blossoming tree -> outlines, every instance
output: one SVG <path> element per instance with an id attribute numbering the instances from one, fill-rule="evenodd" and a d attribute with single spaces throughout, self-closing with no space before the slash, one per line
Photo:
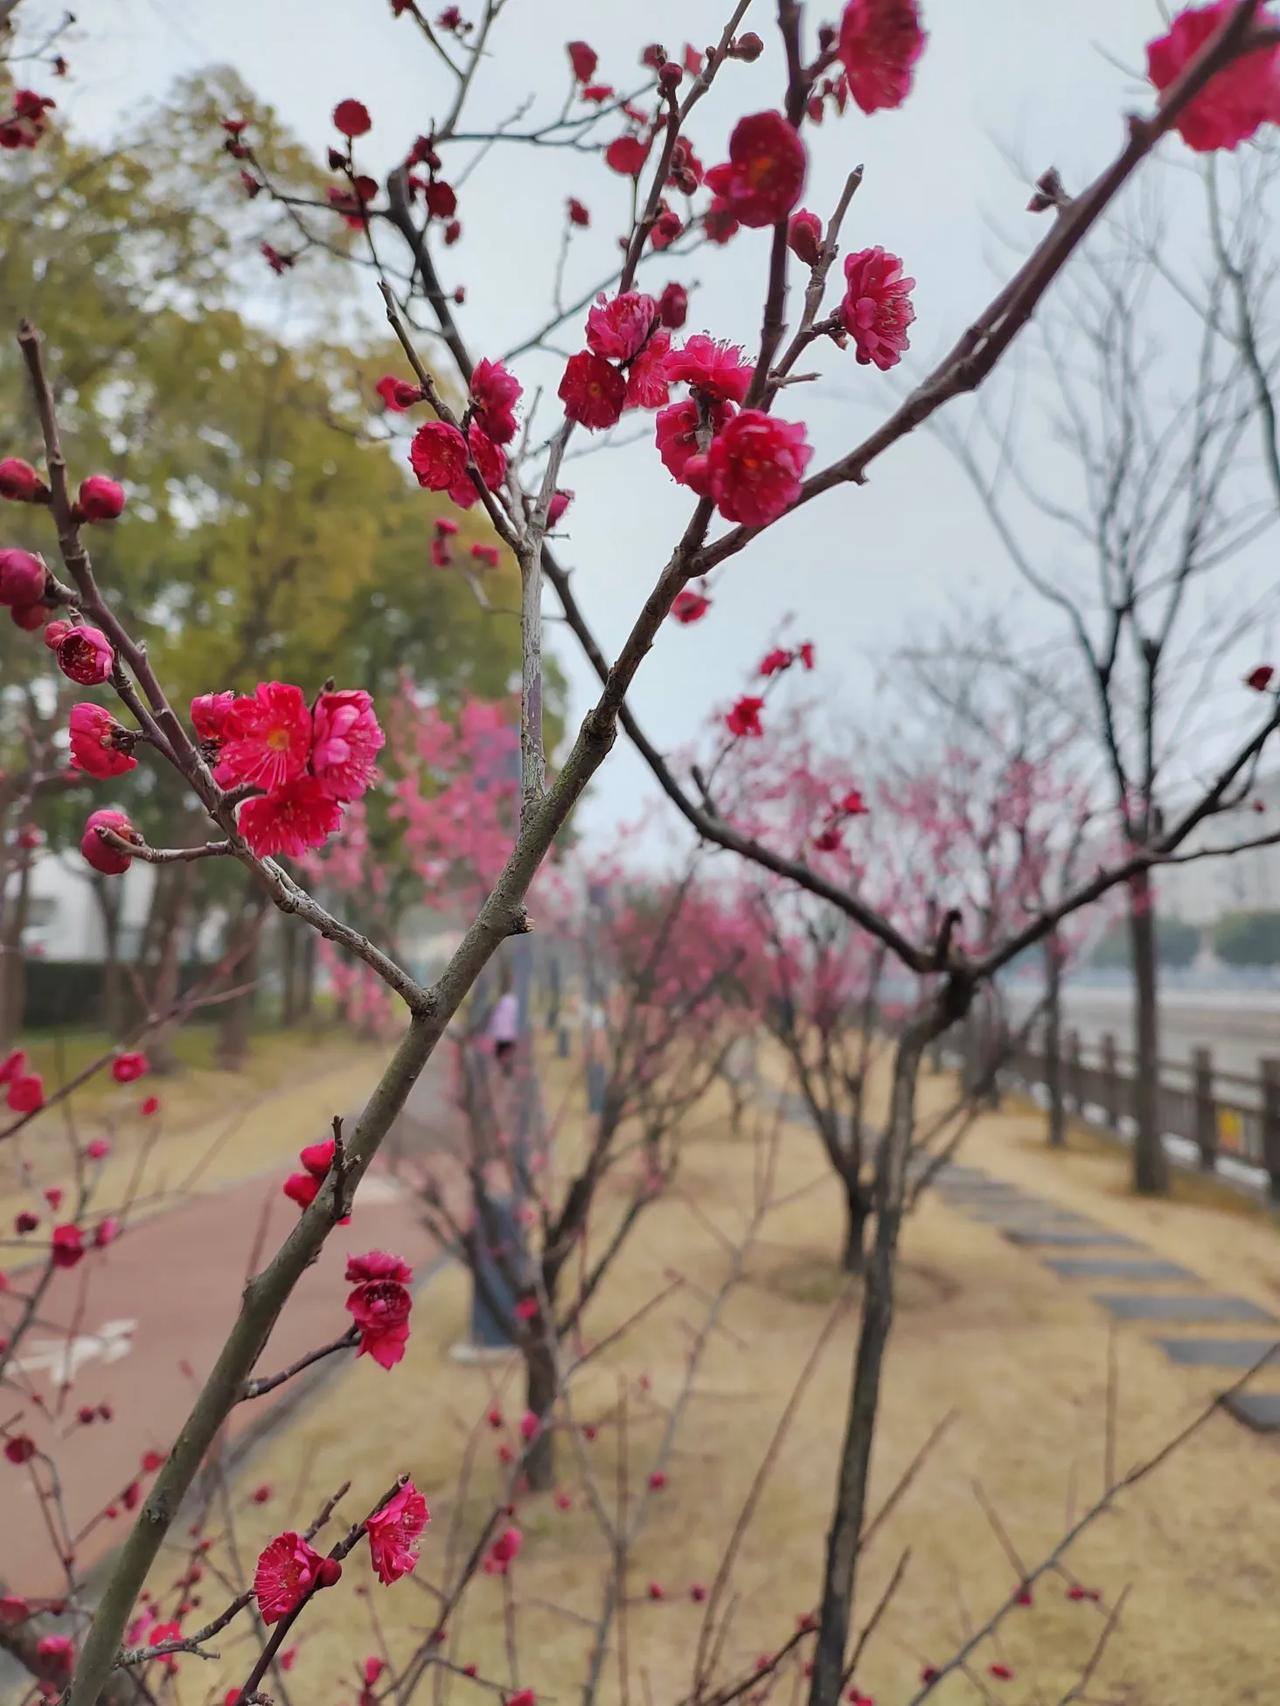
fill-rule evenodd
<path id="1" fill-rule="evenodd" d="M 526 1051 L 505 1079 L 484 1036 L 485 1004 L 457 1041 L 456 1098 L 464 1116 L 462 1140 L 453 1153 L 466 1182 L 462 1191 L 449 1189 L 448 1163 L 430 1168 L 423 1191 L 428 1220 L 443 1245 L 466 1263 L 481 1302 L 519 1348 L 525 1372 L 523 1471 L 531 1488 L 544 1491 L 556 1484 L 555 1407 L 564 1383 L 565 1347 L 581 1347 L 588 1310 L 646 1212 L 677 1176 L 687 1120 L 717 1075 L 747 1013 L 738 976 L 744 933 L 690 870 L 666 886 L 628 876 L 623 862 L 596 860 L 587 879 L 562 905 L 558 939 L 590 962 L 599 998 L 584 1015 L 592 1084 L 580 1133 L 571 1117 L 577 1096 L 531 1094 L 538 1064 Z"/>
<path id="2" fill-rule="evenodd" d="M 352 1201 L 390 1125 L 479 975 L 506 939 L 529 928 L 525 902 L 537 871 L 623 728 L 697 833 L 831 905 L 927 984 L 897 1041 L 846 1433 L 840 1453 L 809 1687 L 812 1706 L 833 1706 L 847 1680 L 848 1639 L 921 1055 L 1001 968 L 1089 901 L 1167 858 L 1214 812 L 1280 724 L 1274 694 L 1197 797 L 1161 834 L 1045 907 L 993 947 L 969 948 L 952 910 L 928 928 L 906 928 L 816 861 L 775 848 L 717 811 L 714 795 L 680 778 L 640 730 L 626 697 L 664 620 L 693 618 L 718 571 L 793 511 L 853 483 L 905 436 L 990 375 L 1113 199 L 1170 132 L 1195 151 L 1235 147 L 1278 114 L 1280 24 L 1258 0 L 1224 0 L 1188 9 L 1147 52 L 1154 99 L 1127 120 L 1119 152 L 1072 198 L 1047 176 L 1037 195 L 1050 227 L 1005 285 L 867 437 L 816 469 L 797 389 L 801 359 L 892 370 L 908 348 L 913 283 L 900 259 L 873 245 L 846 254 L 830 288 L 856 173 L 825 218 L 802 206 L 810 154 L 854 107 L 867 116 L 905 104 L 926 41 L 916 0 L 849 0 L 832 20 L 812 18 L 799 0 L 775 0 L 772 61 L 779 107 L 743 114 L 726 134 L 704 139 L 719 163 L 704 169 L 693 141 L 706 91 L 770 49 L 746 23 L 753 0 L 735 0 L 716 40 L 677 59 L 655 44 L 643 50 L 641 86 L 625 98 L 595 81 L 596 56 L 586 43 L 571 43 L 572 99 L 530 141 L 603 142 L 602 169 L 632 183 L 632 214 L 600 299 L 554 315 L 583 345 L 565 361 L 549 431 L 521 432 L 522 382 L 496 351 L 475 356 L 439 268 L 459 238 L 463 151 L 522 135 L 504 120 L 463 131 L 509 0 L 485 0 L 476 19 L 449 5 L 433 20 L 416 0 L 392 0 L 395 28 L 416 33 L 439 68 L 442 118 L 406 148 L 385 186 L 361 169 L 360 150 L 375 116 L 355 97 L 334 108 L 328 196 L 319 208 L 277 183 L 246 122 L 228 113 L 222 128 L 245 194 L 274 205 L 292 238 L 264 238 L 263 258 L 274 273 L 290 272 L 329 218 L 360 234 L 353 251 L 375 279 L 410 375 L 391 375 L 380 393 L 389 411 L 418 411 L 407 462 L 420 485 L 483 517 L 521 575 L 520 806 L 513 840 L 442 975 L 424 986 L 381 944 L 320 903 L 288 867 L 330 841 L 371 787 L 386 738 L 365 688 L 275 681 L 212 683 L 183 713 L 95 569 L 89 545 L 98 529 L 128 525 L 128 493 L 113 475 L 83 471 L 61 434 L 59 383 L 32 324 L 19 332 L 40 439 L 0 462 L 5 495 L 47 511 L 56 567 L 25 549 L 4 554 L 0 600 L 66 679 L 110 698 L 74 714 L 76 762 L 105 784 L 142 759 L 177 771 L 209 823 L 209 838 L 185 848 L 150 848 L 109 798 L 85 823 L 82 854 L 105 877 L 136 861 L 235 860 L 276 908 L 299 918 L 378 977 L 406 1011 L 400 1044 L 351 1131 L 309 1159 L 319 1185 L 291 1233 L 248 1282 L 227 1338 L 145 1496 L 93 1610 L 44 1662 L 74 1706 L 92 1706 L 139 1657 L 123 1646 L 150 1571 L 231 1408 L 258 1389 L 257 1368 L 286 1299 Z M 548 536 L 567 516 L 564 457 L 575 436 L 608 430 L 633 411 L 655 411 L 654 454 L 689 497 L 687 514 L 611 663 L 593 636 Z M 252 1601 L 273 1632 L 234 1700 L 253 1700 L 287 1630 L 320 1591 L 333 1591 L 347 1553 L 364 1543 L 383 1582 L 411 1569 L 427 1517 L 418 1491 L 401 1478 L 325 1557 L 292 1528 L 263 1551 Z M 742 231 L 768 231 L 755 347 L 682 331 L 688 308 L 681 290 L 644 290 L 652 257 L 688 238 L 725 244 Z M 544 739 L 543 585 L 548 582 L 601 683 L 552 776 Z M 406 1275 L 399 1257 L 373 1251 L 350 1260 L 348 1305 L 361 1348 L 391 1368 L 406 1314 Z M 22 91 L 0 136 L 5 148 L 38 145 L 48 102 Z M 438 374 L 418 350 L 417 322 L 433 327 L 453 375 Z M 761 694 L 734 707 L 732 733 L 748 740 L 761 728 Z M 246 1597 L 201 1633 L 196 1646 L 249 1605 Z M 580 229 L 589 213 L 570 202 L 566 219 Z M 66 1262 L 83 1232 L 61 1238 Z"/>

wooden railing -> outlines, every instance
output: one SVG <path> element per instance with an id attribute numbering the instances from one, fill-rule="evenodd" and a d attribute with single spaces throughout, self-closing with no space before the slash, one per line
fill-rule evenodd
<path id="1" fill-rule="evenodd" d="M 1214 1170 L 1220 1156 L 1229 1156 L 1267 1171 L 1272 1201 L 1280 1202 L 1280 1058 L 1261 1057 L 1256 1074 L 1244 1074 L 1215 1067 L 1210 1048 L 1200 1047 L 1185 1061 L 1161 1060 L 1158 1067 L 1158 1104 L 1162 1131 L 1194 1143 L 1204 1170 Z M 1104 1034 L 1097 1045 L 1085 1045 L 1076 1031 L 1066 1034 L 1061 1070 L 1064 1100 L 1075 1115 L 1118 1132 L 1132 1118 L 1136 1063 L 1132 1053 L 1119 1049 L 1112 1034 Z M 1030 1085 L 1046 1082 L 1045 1061 L 1036 1037 L 1011 1052 L 1009 1071 Z"/>

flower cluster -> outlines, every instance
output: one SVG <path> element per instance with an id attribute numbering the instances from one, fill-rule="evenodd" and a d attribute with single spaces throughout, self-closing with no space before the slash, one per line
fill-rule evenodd
<path id="1" fill-rule="evenodd" d="M 376 757 L 385 742 L 368 693 L 362 690 L 322 691 L 311 708 L 297 685 L 274 682 L 260 683 L 252 696 L 206 695 L 192 703 L 191 719 L 198 736 L 216 755 L 215 778 L 223 787 L 261 790 L 241 805 L 237 827 L 254 853 L 261 857 L 282 854 L 298 856 L 320 845 L 341 825 L 343 806 L 364 794 L 373 779 Z"/>
<path id="2" fill-rule="evenodd" d="M 408 1286 L 412 1279 L 412 1269 L 400 1257 L 374 1250 L 363 1256 L 348 1258 L 346 1278 L 355 1285 L 345 1304 L 361 1333 L 357 1355 L 369 1354 L 383 1368 L 389 1370 L 402 1359 L 409 1334 L 409 1317 L 413 1301 Z"/>
<path id="3" fill-rule="evenodd" d="M 759 666 L 758 674 L 767 678 L 783 673 L 799 662 L 805 671 L 812 671 L 815 666 L 815 647 L 812 641 L 804 641 L 794 648 L 775 647 L 765 654 Z"/>
<path id="4" fill-rule="evenodd" d="M 736 737 L 762 737 L 764 730 L 759 716 L 765 704 L 763 697 L 744 695 L 739 698 L 726 715 L 725 722 L 730 733 Z"/>
<path id="5" fill-rule="evenodd" d="M 615 426 L 625 409 L 659 409 L 667 400 L 669 384 L 666 362 L 671 343 L 670 332 L 664 325 L 661 303 L 650 295 L 629 290 L 610 300 L 602 295 L 588 313 L 586 328 L 586 349 L 569 358 L 558 392 L 568 418 L 592 431 Z"/>
<path id="6" fill-rule="evenodd" d="M 458 507 L 469 510 L 479 499 L 479 484 L 491 493 L 500 489 L 506 476 L 506 458 L 502 449 L 487 436 L 476 419 L 472 419 L 465 435 L 459 428 L 443 421 L 428 422 L 418 429 L 410 445 L 409 463 L 420 485 L 428 490 L 445 492 Z"/>
<path id="7" fill-rule="evenodd" d="M 655 435 L 660 458 L 673 477 L 701 496 L 711 497 L 725 519 L 761 527 L 778 518 L 799 496 L 803 471 L 812 455 L 803 424 L 781 421 L 758 409 L 734 409 L 747 397 L 754 372 L 740 348 L 697 334 L 666 358 L 666 377 L 673 383 L 688 383 L 691 397 L 659 411 Z"/>
<path id="8" fill-rule="evenodd" d="M 475 420 L 484 434 L 495 444 L 506 445 L 516 436 L 517 426 L 514 409 L 522 394 L 522 386 L 502 363 L 483 359 L 476 366 L 471 376 L 470 393 Z"/>
<path id="9" fill-rule="evenodd" d="M 860 790 L 853 788 L 846 791 L 828 807 L 821 827 L 813 839 L 814 850 L 821 852 L 838 852 L 843 846 L 841 828 L 851 818 L 867 815 L 869 808 Z"/>

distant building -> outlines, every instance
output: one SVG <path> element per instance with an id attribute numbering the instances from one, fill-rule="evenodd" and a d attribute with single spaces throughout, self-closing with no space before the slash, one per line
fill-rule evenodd
<path id="1" fill-rule="evenodd" d="M 25 952 L 53 962 L 102 962 L 106 957 L 106 939 L 102 912 L 86 869 L 83 876 L 74 866 L 83 864 L 76 855 L 62 856 L 46 852 L 37 855 L 30 870 L 26 929 L 23 939 Z M 135 862 L 124 875 L 108 879 L 118 887 L 121 905 L 119 953 L 123 959 L 132 959 L 147 916 L 156 872 L 154 867 Z"/>

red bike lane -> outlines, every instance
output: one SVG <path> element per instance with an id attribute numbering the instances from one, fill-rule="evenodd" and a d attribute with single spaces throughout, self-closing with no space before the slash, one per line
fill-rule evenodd
<path id="1" fill-rule="evenodd" d="M 54 1278 L 39 1315 L 24 1337 L 5 1384 L 3 1419 L 11 1431 L 27 1432 L 55 1458 L 67 1525 L 74 1534 L 113 1501 L 121 1504 L 118 1516 L 94 1526 L 75 1547 L 81 1572 L 122 1540 L 132 1519 L 121 1500 L 125 1488 L 139 1478 L 142 1454 L 167 1449 L 224 1342 L 247 1275 L 277 1248 L 299 1211 L 281 1192 L 282 1175 L 274 1172 L 210 1193 L 129 1226 L 117 1243 Z M 348 1255 L 378 1248 L 395 1250 L 420 1272 L 439 1252 L 418 1216 L 414 1193 L 379 1171 L 371 1171 L 358 1189 L 350 1225 L 336 1229 L 293 1293 L 254 1372 L 269 1377 L 347 1330 L 345 1263 Z M 32 1597 L 59 1594 L 66 1580 L 32 1477 L 49 1473 L 37 1459 L 24 1467 L 0 1461 L 4 1538 L 0 1551 L 0 1579 L 8 1590 Z M 298 1391 L 294 1381 L 232 1410 L 225 1436 L 234 1444 Z M 12 1325 L 24 1285 L 15 1273 L 0 1322 Z M 106 1403 L 112 1419 L 80 1425 L 77 1410 Z M 59 1388 L 70 1373 L 71 1385 L 59 1407 Z M 42 1413 L 33 1392 L 56 1414 Z"/>

